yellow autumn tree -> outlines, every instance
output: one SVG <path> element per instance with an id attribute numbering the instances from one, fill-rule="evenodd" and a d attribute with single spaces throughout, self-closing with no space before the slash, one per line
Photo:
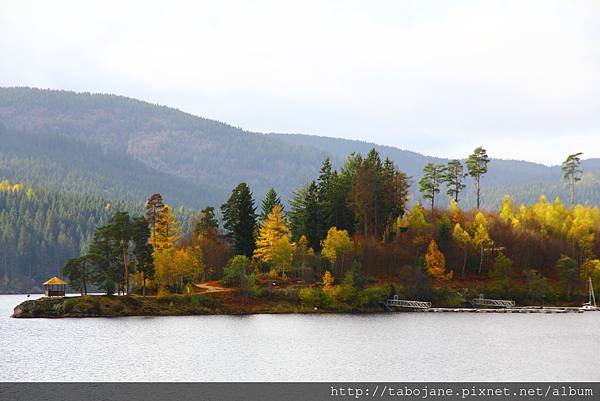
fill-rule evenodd
<path id="1" fill-rule="evenodd" d="M 314 256 L 314 250 L 309 246 L 307 237 L 303 234 L 298 240 L 294 248 L 293 265 L 301 277 L 304 277 L 305 273 L 309 270 L 311 265 L 311 261 Z"/>
<path id="2" fill-rule="evenodd" d="M 334 265 L 339 261 L 340 265 L 340 271 L 343 271 L 345 254 L 351 250 L 353 246 L 353 243 L 347 231 L 345 230 L 339 230 L 335 227 L 331 227 L 328 231 L 326 238 L 322 242 L 322 249 L 321 254 Z"/>
<path id="3" fill-rule="evenodd" d="M 451 199 L 448 208 L 448 212 L 451 217 L 452 222 L 457 223 L 461 223 L 464 219 L 464 215 L 457 201 L 453 199 Z"/>
<path id="4" fill-rule="evenodd" d="M 489 249 L 493 245 L 493 241 L 490 237 L 488 229 L 488 222 L 482 212 L 478 212 L 473 223 L 474 231 L 472 238 L 473 245 L 479 250 L 480 254 L 480 261 L 478 271 L 479 274 L 481 274 L 482 270 L 484 255 Z"/>
<path id="5" fill-rule="evenodd" d="M 435 240 L 431 240 L 429 244 L 425 258 L 426 263 L 428 271 L 432 277 L 437 278 L 435 279 L 446 281 L 452 279 L 453 275 L 453 271 L 446 272 L 446 263 L 444 254 L 439 250 L 437 244 Z"/>
<path id="6" fill-rule="evenodd" d="M 472 242 L 472 238 L 467 231 L 463 229 L 459 223 L 456 223 L 453 230 L 452 236 L 457 245 L 462 249 L 463 253 L 462 275 L 464 276 L 465 272 L 468 253 L 469 247 Z"/>
<path id="7" fill-rule="evenodd" d="M 425 210 L 421 204 L 417 202 L 412 208 L 407 218 L 407 224 L 410 231 L 418 233 L 429 226 L 429 224 L 426 219 L 426 214 Z"/>
<path id="8" fill-rule="evenodd" d="M 170 249 L 154 253 L 155 277 L 155 283 L 159 290 L 165 288 L 174 286 L 175 282 L 174 278 L 176 269 L 174 257 L 175 251 L 174 249 Z"/>
<path id="9" fill-rule="evenodd" d="M 165 205 L 161 212 L 157 217 L 154 229 L 151 236 L 150 241 L 154 248 L 154 252 L 160 252 L 172 249 L 177 241 L 179 241 L 183 236 L 181 223 L 174 214 L 172 209 L 169 205 Z"/>
<path id="10" fill-rule="evenodd" d="M 198 247 L 188 247 L 186 248 L 174 248 L 163 250 L 155 254 L 155 261 L 156 281 L 159 288 L 168 288 L 172 291 L 180 292 L 190 285 L 200 280 L 204 269 L 201 252 Z"/>
<path id="11" fill-rule="evenodd" d="M 291 271 L 294 254 L 294 245 L 289 240 L 287 236 L 283 236 L 273 242 L 271 250 L 271 261 L 274 269 L 285 279 L 287 278 L 287 274 Z"/>
<path id="12" fill-rule="evenodd" d="M 259 231 L 259 234 L 253 256 L 258 259 L 264 262 L 271 262 L 273 255 L 273 250 L 276 243 L 282 238 L 290 239 L 290 232 L 281 204 L 276 204 L 267 216 L 261 223 Z"/>
<path id="13" fill-rule="evenodd" d="M 20 183 L 11 184 L 10 180 L 6 179 L 0 181 L 0 191 L 7 192 L 17 192 L 21 191 L 24 187 L 24 185 Z"/>
<path id="14" fill-rule="evenodd" d="M 499 216 L 502 221 L 508 224 L 512 224 L 515 217 L 515 202 L 509 195 L 505 195 L 501 204 L 500 209 Z"/>
<path id="15" fill-rule="evenodd" d="M 334 289 L 334 278 L 330 271 L 326 270 L 322 277 L 323 289 L 323 291 L 329 295 L 331 295 Z"/>

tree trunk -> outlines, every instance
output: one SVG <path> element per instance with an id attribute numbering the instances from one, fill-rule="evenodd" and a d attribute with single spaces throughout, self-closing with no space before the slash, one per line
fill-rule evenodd
<path id="1" fill-rule="evenodd" d="M 126 258 L 125 246 L 124 241 L 121 241 L 121 246 L 123 257 L 124 268 L 125 272 L 124 271 L 125 278 L 124 276 L 125 282 L 125 286 L 123 291 L 123 295 L 128 295 L 129 293 L 129 286 L 128 269 L 127 256 Z"/>
<path id="2" fill-rule="evenodd" d="M 86 267 L 86 263 L 84 259 L 82 266 L 82 279 L 83 289 L 84 295 L 87 295 L 87 286 Z"/>
<path id="3" fill-rule="evenodd" d="M 477 202 L 476 202 L 478 211 L 480 208 L 480 177 L 481 176 L 477 175 L 476 180 L 476 194 Z"/>
<path id="4" fill-rule="evenodd" d="M 484 255 L 483 246 L 481 246 L 480 251 L 480 262 L 478 272 L 480 275 L 482 271 L 483 255 Z"/>
<path id="5" fill-rule="evenodd" d="M 467 258 L 467 250 L 465 247 L 464 256 L 462 270 L 462 275 L 464 278 L 465 273 Z"/>
<path id="6" fill-rule="evenodd" d="M 146 277 L 144 269 L 142 272 L 142 280 L 143 278 L 142 285 L 142 293 L 145 298 L 146 294 Z"/>

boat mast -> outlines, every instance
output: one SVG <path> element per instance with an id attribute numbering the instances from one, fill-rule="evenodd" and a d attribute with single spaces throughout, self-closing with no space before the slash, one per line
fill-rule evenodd
<path id="1" fill-rule="evenodd" d="M 589 288 L 589 299 L 590 305 L 594 306 L 595 307 L 597 306 L 596 303 L 594 291 L 591 277 L 588 278 Z"/>

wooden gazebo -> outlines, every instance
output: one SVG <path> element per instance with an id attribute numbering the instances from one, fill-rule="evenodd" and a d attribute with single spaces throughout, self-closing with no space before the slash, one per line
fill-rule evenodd
<path id="1" fill-rule="evenodd" d="M 58 277 L 54 277 L 43 283 L 45 291 L 45 297 L 65 297 L 65 289 L 66 283 Z"/>

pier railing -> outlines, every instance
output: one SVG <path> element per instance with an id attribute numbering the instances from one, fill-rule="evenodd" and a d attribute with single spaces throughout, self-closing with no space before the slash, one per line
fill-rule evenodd
<path id="1" fill-rule="evenodd" d="M 488 299 L 482 297 L 471 299 L 471 304 L 474 306 L 486 306 L 493 307 L 508 308 L 512 308 L 516 305 L 515 301 L 511 300 Z"/>
<path id="2" fill-rule="evenodd" d="M 399 299 L 396 294 L 394 297 L 385 301 L 385 305 L 389 307 L 395 307 L 415 309 L 427 309 L 431 308 L 431 302 L 427 302 L 410 300 L 405 300 Z"/>

